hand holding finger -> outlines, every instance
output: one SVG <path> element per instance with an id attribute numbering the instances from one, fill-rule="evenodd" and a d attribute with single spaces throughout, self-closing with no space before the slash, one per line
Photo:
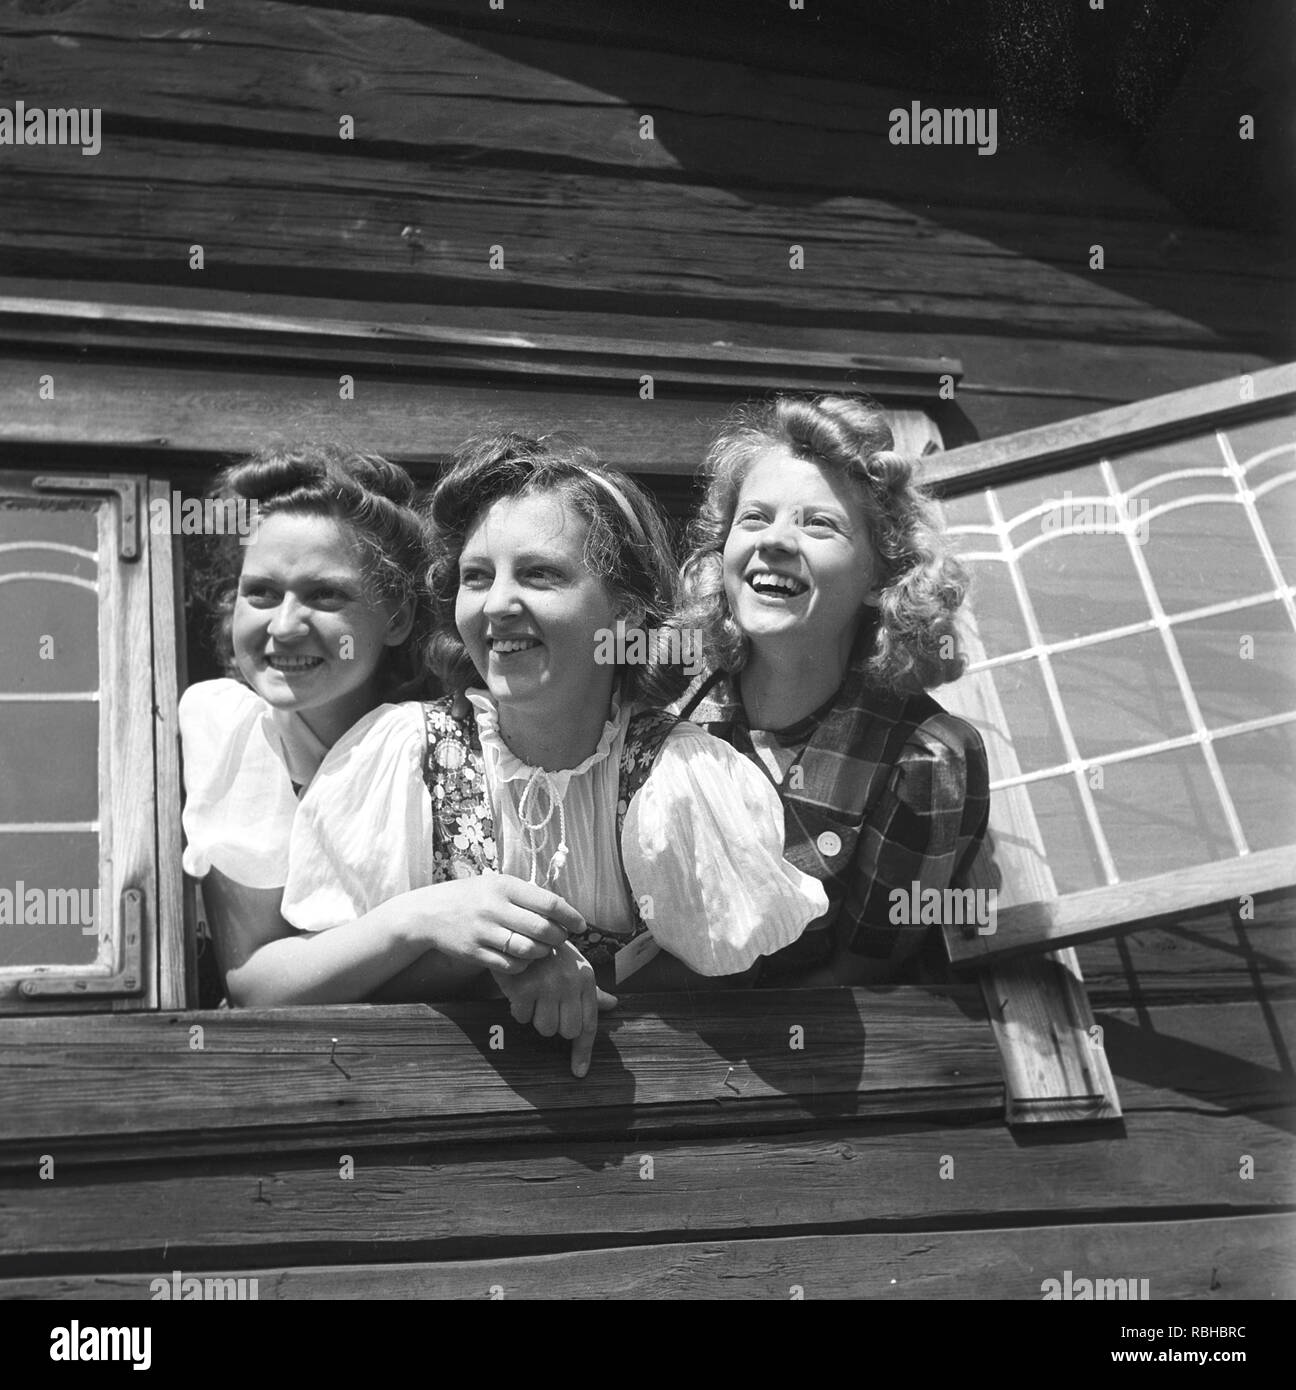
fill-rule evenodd
<path id="1" fill-rule="evenodd" d="M 551 891 L 519 879 L 509 878 L 501 880 L 511 901 L 517 906 L 541 916 L 570 934 L 583 934 L 587 925 L 582 916 L 562 898 Z"/>
<path id="2" fill-rule="evenodd" d="M 502 954 L 526 961 L 542 959 L 552 954 L 551 946 L 519 927 L 510 928 L 506 925 L 499 928 L 496 948 Z M 553 944 L 560 945 L 566 936 L 550 925 L 548 931 L 561 939 Z"/>

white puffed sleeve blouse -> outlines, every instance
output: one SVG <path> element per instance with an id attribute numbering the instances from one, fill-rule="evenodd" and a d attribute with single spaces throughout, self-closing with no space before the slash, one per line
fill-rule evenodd
<path id="1" fill-rule="evenodd" d="M 794 941 L 828 906 L 823 886 L 782 859 L 783 811 L 776 791 L 756 767 L 735 750 L 693 725 L 679 724 L 669 733 L 645 782 L 627 807 L 619 853 L 616 839 L 620 757 L 632 708 L 614 705 L 595 750 L 574 769 L 549 772 L 526 765 L 502 742 L 496 706 L 487 693 L 469 690 L 480 738 L 499 872 L 548 885 L 604 934 L 629 935 L 636 925 L 635 903 L 651 905 L 643 914 L 654 941 L 701 975 L 730 975 Z M 323 930 L 358 918 L 394 896 L 437 882 L 432 836 L 434 809 L 422 777 L 425 731 L 421 705 L 405 704 L 376 711 L 355 725 L 331 750 L 301 801 L 293 824 L 283 914 L 298 930 Z"/>
<path id="2" fill-rule="evenodd" d="M 298 803 L 295 787 L 309 782 L 328 751 L 297 714 L 273 709 L 249 688 L 232 679 L 219 679 L 191 685 L 181 696 L 178 712 L 184 768 L 185 800 L 182 818 L 186 841 L 182 867 L 191 877 L 202 878 L 213 868 L 245 886 L 265 889 L 282 887 L 287 875 L 290 834 Z"/>

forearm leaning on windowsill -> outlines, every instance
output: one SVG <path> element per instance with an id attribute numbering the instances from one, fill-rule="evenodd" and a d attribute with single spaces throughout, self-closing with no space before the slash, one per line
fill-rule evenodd
<path id="1" fill-rule="evenodd" d="M 247 1007 L 364 1002 L 430 951 L 428 941 L 415 939 L 405 930 L 401 913 L 387 903 L 358 920 L 323 932 L 296 932 L 279 914 L 280 891 L 249 889 L 214 870 L 203 881 L 204 896 L 220 966 L 231 1004 Z"/>

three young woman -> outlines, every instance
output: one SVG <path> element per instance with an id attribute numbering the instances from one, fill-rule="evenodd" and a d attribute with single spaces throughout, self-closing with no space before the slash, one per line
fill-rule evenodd
<path id="1" fill-rule="evenodd" d="M 518 1020 L 574 1040 L 573 1069 L 584 1074 L 600 1007 L 616 1002 L 597 988 L 596 966 L 608 984 L 640 975 L 659 949 L 700 976 L 732 976 L 791 943 L 827 905 L 819 882 L 784 862 L 782 807 L 765 777 L 728 745 L 656 711 L 644 700 L 657 667 L 604 663 L 610 631 L 658 631 L 672 597 L 674 570 L 662 522 L 641 488 L 568 442 L 501 435 L 465 447 L 431 501 L 433 667 L 451 694 L 438 702 L 389 706 L 361 721 L 342 739 L 304 797 L 294 823 L 283 914 L 305 933 L 368 932 L 378 960 L 394 961 L 371 931 L 404 916 L 412 933 L 417 914 L 448 889 L 490 883 L 495 871 L 544 895 L 465 948 L 446 940 L 387 982 L 394 988 L 432 999 L 468 985 L 473 972 L 490 971 Z"/>
<path id="2" fill-rule="evenodd" d="M 606 984 L 661 987 L 691 976 L 736 977 L 757 968 L 762 983 L 852 983 L 895 976 L 925 931 L 893 923 L 890 889 L 959 883 L 984 833 L 988 799 L 984 752 L 976 735 L 921 692 L 960 671 L 952 618 L 963 591 L 879 412 L 849 400 L 783 398 L 728 427 L 709 454 L 710 482 L 674 623 L 699 630 L 712 667 L 683 706 L 711 732 L 661 714 L 671 672 L 661 666 L 608 664 L 611 632 L 645 634 L 615 650 L 653 650 L 672 609 L 675 571 L 659 513 L 635 484 L 568 441 L 503 435 L 466 445 L 432 496 L 429 530 L 430 665 L 449 693 L 439 701 L 382 705 L 382 670 L 418 636 L 422 596 L 389 583 L 396 555 L 348 512 L 278 500 L 247 552 L 235 608 L 235 656 L 250 688 L 186 694 L 188 870 L 213 869 L 227 985 L 236 1003 L 447 997 L 495 985 L 519 1020 L 574 1040 L 573 1070 L 585 1073 Z M 327 612 L 308 586 L 332 578 L 352 607 Z M 227 715 L 197 737 L 196 712 L 219 706 Z M 262 782 L 260 819 L 249 829 L 244 813 Z"/>

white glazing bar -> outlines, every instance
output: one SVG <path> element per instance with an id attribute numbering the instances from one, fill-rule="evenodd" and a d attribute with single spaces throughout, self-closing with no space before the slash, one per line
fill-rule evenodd
<path id="1" fill-rule="evenodd" d="M 67 832 L 98 833 L 101 825 L 97 820 L 89 822 L 0 822 L 0 833 L 63 833 Z"/>
<path id="2" fill-rule="evenodd" d="M 1204 737 L 1196 732 L 1091 758 L 1082 763 L 1065 763 L 1024 773 L 992 784 L 992 789 L 1013 786 L 1076 772 L 1093 767 L 1149 757 L 1162 753 L 1209 742 L 1217 743 L 1231 737 L 1296 722 L 1296 710 L 1260 717 L 1210 731 Z"/>
<path id="3" fill-rule="evenodd" d="M 1081 764 L 1078 747 L 1065 710 L 1038 622 L 1026 585 L 1015 559 L 1010 558 L 1006 561 L 1017 596 L 1031 645 L 1042 651 L 1039 660 L 1041 672 L 1069 760 L 1074 764 Z M 1083 775 L 1077 773 L 1075 778 L 1084 810 L 1107 883 L 1116 884 L 1119 879 L 1114 860 L 1099 819 L 1091 788 Z M 1009 549 L 1007 533 L 1002 514 L 993 491 L 986 490 L 986 500 L 1004 551 Z"/>
<path id="4" fill-rule="evenodd" d="M 28 703 L 61 702 L 98 702 L 100 693 L 96 690 L 88 692 L 38 692 L 16 693 L 0 692 L 0 702 Z"/>
<path id="5" fill-rule="evenodd" d="M 1066 639 L 1036 647 L 1028 647 L 1005 655 L 992 657 L 968 666 L 969 674 L 1042 655 L 1061 653 L 1155 630 L 1159 627 L 1155 620 L 1150 619 L 1071 639 Z M 1290 587 L 1282 590 L 1271 591 L 1189 610 L 1166 617 L 1166 622 L 1171 626 L 1243 610 L 1279 600 L 1290 599 L 1291 591 Z"/>
<path id="6" fill-rule="evenodd" d="M 1243 506 L 1256 538 L 1258 546 L 1270 573 L 1280 590 L 1289 619 L 1296 627 L 1296 603 L 1277 562 L 1276 554 L 1256 508 L 1254 495 L 1249 488 L 1247 478 L 1233 451 L 1231 442 L 1223 431 L 1216 431 L 1216 440 L 1241 497 Z"/>
<path id="7" fill-rule="evenodd" d="M 1126 533 L 1128 547 L 1150 608 L 1162 636 L 1162 640 L 1193 729 L 1200 741 L 1204 758 L 1217 793 L 1237 854 L 1241 857 L 1249 852 L 1242 826 L 1211 743 L 1211 734 L 1202 715 L 1175 637 L 1161 604 L 1149 569 L 1136 536 L 1131 531 Z M 1124 512 L 1125 500 L 1119 489 L 1113 469 L 1107 460 L 1102 460 L 1100 468 L 1114 503 Z"/>

